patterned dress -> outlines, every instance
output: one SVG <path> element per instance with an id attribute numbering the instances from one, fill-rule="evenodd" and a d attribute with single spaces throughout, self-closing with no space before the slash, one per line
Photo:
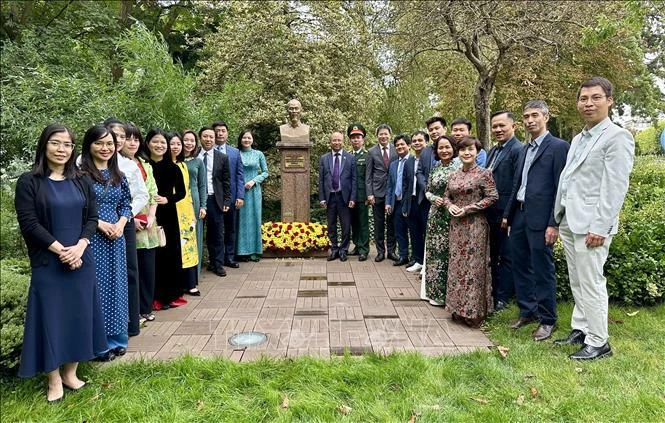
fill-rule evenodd
<path id="1" fill-rule="evenodd" d="M 98 230 L 91 241 L 95 262 L 95 268 L 102 309 L 104 316 L 106 334 L 109 341 L 109 347 L 114 348 L 119 340 L 122 345 L 122 340 L 128 329 L 128 285 L 125 246 L 125 241 L 123 236 L 113 240 L 108 238 Z M 121 184 L 115 185 L 95 181 L 93 185 L 98 206 L 99 220 L 114 224 L 124 215 L 128 220 L 132 218 L 131 203 L 131 197 L 127 180 L 123 177 Z M 110 179 L 110 171 L 106 169 L 101 169 L 101 173 L 104 178 Z"/>
<path id="2" fill-rule="evenodd" d="M 199 219 L 199 212 L 201 208 L 206 209 L 207 194 L 206 171 L 202 160 L 195 157 L 186 158 L 186 164 L 189 171 L 190 182 L 189 184 L 196 221 L 196 236 L 199 262 L 197 266 L 197 273 L 200 274 L 200 269 L 202 261 L 203 245 L 203 219 Z"/>
<path id="3" fill-rule="evenodd" d="M 261 184 L 268 176 L 268 170 L 266 160 L 264 155 L 261 151 L 250 149 L 240 151 L 243 167 L 245 184 L 252 180 L 256 183 L 251 189 L 245 191 L 245 205 L 240 209 L 239 216 L 239 221 L 237 239 L 236 254 L 241 255 L 262 254 L 262 238 L 261 234 L 262 214 L 262 195 Z"/>
<path id="4" fill-rule="evenodd" d="M 176 203 L 177 214 L 180 233 L 181 253 L 182 257 L 182 268 L 187 269 L 198 265 L 199 261 L 196 232 L 196 226 L 197 220 L 195 216 L 190 186 L 190 178 L 187 165 L 183 162 L 178 162 L 177 165 L 182 173 L 186 193 L 184 198 Z"/>
<path id="5" fill-rule="evenodd" d="M 433 203 L 444 196 L 450 174 L 460 168 L 460 162 L 452 161 L 447 165 L 438 165 L 432 168 L 429 178 L 426 197 L 432 204 L 428 217 L 425 246 L 426 257 L 425 282 L 426 294 L 428 298 L 445 305 L 446 289 L 448 274 L 448 255 L 450 214 L 445 207 L 438 207 Z"/>
<path id="6" fill-rule="evenodd" d="M 449 236 L 449 262 L 446 295 L 446 309 L 451 313 L 478 322 L 485 318 L 492 307 L 490 258 L 489 243 L 489 227 L 483 210 L 497 201 L 498 195 L 491 171 L 476 165 L 470 169 L 453 172 L 450 176 L 444 197 L 444 203 L 447 208 L 453 204 L 465 209 L 466 213 L 461 217 L 451 216 Z"/>

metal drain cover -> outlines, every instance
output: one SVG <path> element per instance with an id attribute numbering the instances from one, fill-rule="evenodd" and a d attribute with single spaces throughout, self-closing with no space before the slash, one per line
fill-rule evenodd
<path id="1" fill-rule="evenodd" d="M 246 347 L 260 345 L 267 341 L 267 334 L 260 332 L 241 332 L 230 337 L 228 341 L 230 345 L 241 347 Z"/>

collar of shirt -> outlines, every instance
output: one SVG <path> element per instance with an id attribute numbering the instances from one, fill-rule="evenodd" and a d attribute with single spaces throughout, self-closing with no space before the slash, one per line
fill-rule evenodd
<path id="1" fill-rule="evenodd" d="M 214 148 L 208 151 L 207 151 L 202 148 L 199 153 L 198 156 L 202 161 L 205 153 L 209 153 L 207 157 L 212 158 L 214 154 Z"/>
<path id="2" fill-rule="evenodd" d="M 582 136 L 592 138 L 600 134 L 611 122 L 610 118 L 606 117 L 603 121 L 600 122 L 590 129 L 587 129 L 585 125 L 585 127 L 582 131 Z"/>
<path id="3" fill-rule="evenodd" d="M 549 133 L 550 132 L 546 130 L 545 132 L 532 141 L 533 142 L 535 143 L 537 147 L 539 147 L 544 139 Z"/>

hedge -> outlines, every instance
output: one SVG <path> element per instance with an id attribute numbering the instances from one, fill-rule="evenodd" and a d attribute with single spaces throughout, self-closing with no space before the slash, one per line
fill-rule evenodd
<path id="1" fill-rule="evenodd" d="M 25 259 L 3 259 L 0 263 L 0 346 L 0 371 L 5 374 L 15 368 L 18 364 L 22 345 L 23 331 L 27 302 L 30 275 L 29 262 Z"/>

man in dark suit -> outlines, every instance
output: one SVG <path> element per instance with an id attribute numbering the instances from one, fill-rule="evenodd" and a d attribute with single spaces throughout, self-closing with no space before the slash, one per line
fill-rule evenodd
<path id="1" fill-rule="evenodd" d="M 376 262 L 384 261 L 387 252 L 387 257 L 392 260 L 399 260 L 395 253 L 396 242 L 393 215 L 385 213 L 385 204 L 386 188 L 388 180 L 388 171 L 390 164 L 398 158 L 394 146 L 390 143 L 391 129 L 387 124 L 381 124 L 376 131 L 378 143 L 367 151 L 365 181 L 368 204 L 373 206 L 374 228 L 374 238 L 377 251 Z"/>
<path id="2" fill-rule="evenodd" d="M 520 310 L 519 319 L 511 325 L 514 330 L 533 322 L 540 322 L 539 326 L 532 334 L 534 341 L 542 341 L 548 339 L 556 328 L 557 315 L 556 310 L 556 282 L 552 248 L 558 237 L 558 227 L 554 218 L 554 205 L 560 174 L 565 165 L 569 144 L 549 133 L 546 126 L 549 119 L 548 105 L 542 100 L 531 100 L 524 106 L 523 119 L 527 131 L 532 139 L 520 154 L 511 197 L 505 209 L 502 225 L 509 226 L 510 253 L 514 260 L 513 272 L 517 301 Z"/>
<path id="3" fill-rule="evenodd" d="M 351 212 L 351 220 L 352 240 L 354 244 L 354 250 L 348 255 L 359 255 L 359 261 L 366 261 L 369 253 L 369 218 L 366 189 L 366 169 L 367 151 L 364 146 L 366 131 L 364 127 L 358 123 L 350 125 L 347 129 L 347 136 L 349 137 L 352 147 L 352 153 L 356 163 L 357 185 L 355 205 Z"/>
<path id="4" fill-rule="evenodd" d="M 487 167 L 493 174 L 499 196 L 499 200 L 485 211 L 490 228 L 490 250 L 494 306 L 494 311 L 500 311 L 506 308 L 507 304 L 513 296 L 515 291 L 512 273 L 512 265 L 506 228 L 501 228 L 501 223 L 505 209 L 511 195 L 520 153 L 524 146 L 514 135 L 516 125 L 514 115 L 508 111 L 498 111 L 491 115 L 491 129 L 497 143 L 488 154 Z"/>
<path id="5" fill-rule="evenodd" d="M 404 169 L 409 152 L 409 147 L 411 143 L 409 135 L 405 134 L 401 134 L 396 136 L 393 143 L 399 158 L 391 163 L 389 169 L 388 183 L 386 193 L 386 203 L 385 207 L 386 213 L 394 215 L 395 232 L 399 251 L 399 258 L 392 264 L 395 266 L 401 266 L 409 263 L 408 255 L 409 253 L 409 246 L 407 216 L 403 213 L 402 206 L 404 198 L 407 194 L 407 188 L 404 176 Z"/>
<path id="6" fill-rule="evenodd" d="M 223 266 L 225 259 L 224 232 L 224 215 L 228 213 L 232 202 L 231 191 L 231 182 L 228 157 L 224 153 L 214 150 L 215 132 L 212 127 L 204 127 L 198 132 L 202 148 L 198 156 L 203 161 L 206 172 L 206 179 L 208 196 L 206 200 L 206 239 L 210 264 L 207 269 L 219 276 L 226 276 L 226 272 Z"/>
<path id="7" fill-rule="evenodd" d="M 328 237 L 331 244 L 331 249 L 328 257 L 328 261 L 338 258 L 342 261 L 346 261 L 350 239 L 351 210 L 355 205 L 357 186 L 357 179 L 355 159 L 352 154 L 342 150 L 344 135 L 338 131 L 334 131 L 330 137 L 330 143 L 331 151 L 321 157 L 319 167 L 319 199 L 321 207 L 327 208 Z M 337 225 L 338 219 L 342 233 L 342 240 L 338 246 L 337 233 Z"/>
<path id="8" fill-rule="evenodd" d="M 451 134 L 454 140 L 458 143 L 462 141 L 466 137 L 470 136 L 471 134 L 472 125 L 471 121 L 463 117 L 459 117 L 454 120 L 451 124 Z M 485 167 L 486 163 L 487 154 L 485 150 L 481 149 L 478 153 L 476 159 L 476 163 L 481 167 Z"/>
<path id="9" fill-rule="evenodd" d="M 409 232 L 412 249 L 412 258 L 407 269 L 410 273 L 422 270 L 424 260 L 425 236 L 428 216 L 431 204 L 425 197 L 429 173 L 431 165 L 431 159 L 425 159 L 422 154 L 429 140 L 428 134 L 423 131 L 416 131 L 411 136 L 411 145 L 414 155 L 408 157 L 404 170 L 404 183 L 406 187 L 404 199 L 402 205 L 402 213 L 407 215 Z M 423 170 L 424 166 L 428 169 Z"/>
<path id="10" fill-rule="evenodd" d="M 242 162 L 240 157 L 240 153 L 238 149 L 228 144 L 228 125 L 223 121 L 217 121 L 212 126 L 215 131 L 216 138 L 215 143 L 215 150 L 223 153 L 228 157 L 230 169 L 231 185 L 230 193 L 231 193 L 232 206 L 228 213 L 224 213 L 224 236 L 225 252 L 224 265 L 228 267 L 238 268 L 239 264 L 235 260 L 236 231 L 236 227 L 239 209 L 244 205 L 245 182 Z"/>

